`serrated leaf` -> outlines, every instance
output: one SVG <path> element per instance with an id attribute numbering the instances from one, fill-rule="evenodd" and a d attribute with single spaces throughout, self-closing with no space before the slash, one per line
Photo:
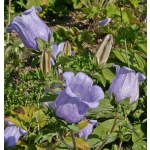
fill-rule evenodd
<path id="1" fill-rule="evenodd" d="M 17 112 L 18 113 L 16 113 L 20 120 L 24 121 L 25 122 L 30 122 L 31 121 L 28 115 L 28 113 L 26 109 L 26 107 L 20 106 L 16 109 L 18 110 L 13 110 Z"/>
<path id="2" fill-rule="evenodd" d="M 43 127 L 44 125 L 45 127 L 46 122 L 47 124 L 48 118 L 44 113 L 42 110 L 37 110 L 34 114 L 35 120 L 36 118 L 36 123 L 33 123 L 33 126 L 39 124 L 39 126 Z"/>
<path id="3" fill-rule="evenodd" d="M 11 122 L 15 124 L 16 126 L 26 130 L 26 127 L 21 123 L 22 122 L 17 119 L 11 116 L 10 117 L 6 117 L 3 119 Z"/>

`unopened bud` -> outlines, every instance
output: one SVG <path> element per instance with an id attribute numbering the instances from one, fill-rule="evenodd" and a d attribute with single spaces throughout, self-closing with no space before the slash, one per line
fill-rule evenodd
<path id="1" fill-rule="evenodd" d="M 45 50 L 43 50 L 40 60 L 40 67 L 43 73 L 43 74 L 47 74 L 51 69 L 50 56 L 50 55 L 49 51 Z"/>
<path id="2" fill-rule="evenodd" d="M 113 41 L 113 36 L 111 34 L 107 34 L 109 35 L 106 35 L 101 44 L 96 54 L 97 60 L 98 60 L 98 64 L 105 64 L 107 61 L 112 47 Z"/>
<path id="3" fill-rule="evenodd" d="M 71 43 L 68 41 L 66 41 L 62 52 L 64 56 L 71 56 L 72 52 L 71 51 Z"/>

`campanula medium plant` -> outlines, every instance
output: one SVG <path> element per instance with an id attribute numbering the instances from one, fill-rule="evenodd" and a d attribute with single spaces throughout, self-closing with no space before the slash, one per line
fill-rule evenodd
<path id="1" fill-rule="evenodd" d="M 137 100 L 139 97 L 139 82 L 146 79 L 146 78 L 143 74 L 139 72 L 137 73 L 133 70 L 130 68 L 123 66 L 121 69 L 120 66 L 116 65 L 114 65 L 116 68 L 116 75 L 109 88 L 109 96 L 111 96 L 113 92 L 115 96 L 117 101 L 119 102 L 126 98 L 130 98 L 130 104 Z"/>
<path id="2" fill-rule="evenodd" d="M 26 134 L 27 132 L 27 131 L 22 129 L 18 127 L 14 124 L 9 121 L 5 121 L 7 122 L 7 126 L 4 131 L 4 142 L 7 143 L 7 147 L 11 147 L 15 146 L 20 137 Z"/>
<path id="3" fill-rule="evenodd" d="M 42 11 L 42 8 L 40 7 L 35 8 L 33 5 L 31 8 L 23 12 L 22 16 L 16 16 L 11 22 L 6 30 L 9 34 L 10 32 L 11 34 L 12 30 L 15 30 L 18 34 L 25 46 L 25 47 L 33 49 L 38 49 L 38 45 L 36 41 L 37 36 L 38 37 L 48 42 L 49 42 L 51 33 L 51 31 L 47 25 L 40 19 L 36 13 L 36 11 Z"/>
<path id="4" fill-rule="evenodd" d="M 97 108 L 99 105 L 99 100 L 103 99 L 104 97 L 104 93 L 101 87 L 94 85 L 93 87 L 93 81 L 90 77 L 85 74 L 81 72 L 80 72 L 75 75 L 74 74 L 73 72 L 65 72 L 63 75 L 63 76 L 66 80 L 66 88 L 60 93 L 56 99 L 55 103 L 56 109 L 56 115 L 70 123 L 75 123 L 80 121 L 84 116 L 90 107 L 91 108 Z"/>

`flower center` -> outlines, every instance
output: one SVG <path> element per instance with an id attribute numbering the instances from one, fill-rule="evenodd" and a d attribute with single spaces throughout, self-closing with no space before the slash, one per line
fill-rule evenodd
<path id="1" fill-rule="evenodd" d="M 80 93 L 76 92 L 76 95 L 79 96 L 80 96 Z"/>

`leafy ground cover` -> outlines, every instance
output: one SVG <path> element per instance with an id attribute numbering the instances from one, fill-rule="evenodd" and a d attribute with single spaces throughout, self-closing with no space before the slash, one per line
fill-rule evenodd
<path id="1" fill-rule="evenodd" d="M 146 13 L 147 7 L 146 1 L 132 0 L 92 0 L 63 0 L 44 0 L 40 1 L 34 0 L 20 0 L 18 1 L 5 1 L 5 18 L 4 22 L 5 30 L 4 36 L 5 40 L 4 65 L 5 65 L 4 80 L 4 112 L 5 130 L 4 134 L 5 144 L 5 149 L 19 150 L 30 149 L 40 150 L 61 149 L 102 150 L 126 150 L 130 149 L 137 150 L 142 150 L 147 149 L 147 78 L 147 37 L 146 33 L 147 25 L 146 23 L 147 17 Z M 25 19 L 20 18 L 15 20 L 16 16 L 21 16 Z M 21 14 L 28 9 L 28 13 Z"/>

